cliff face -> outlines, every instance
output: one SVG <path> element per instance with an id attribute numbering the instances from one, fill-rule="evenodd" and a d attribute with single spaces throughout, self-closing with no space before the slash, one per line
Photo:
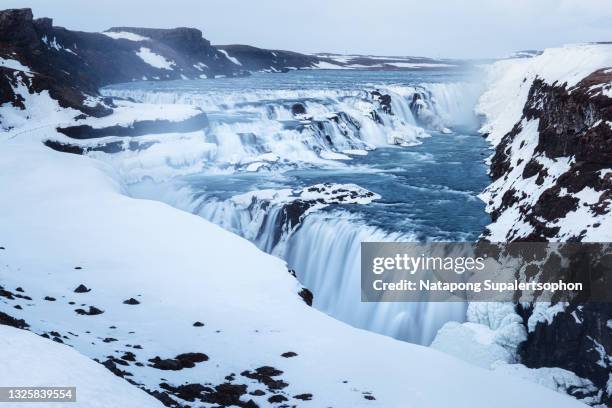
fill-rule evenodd
<path id="1" fill-rule="evenodd" d="M 108 114 L 112 106 L 87 97 L 96 97 L 99 87 L 113 83 L 146 79 L 153 80 L 245 75 L 244 70 L 230 60 L 203 38 L 200 30 L 185 28 L 165 29 L 116 28 L 104 33 L 92 33 L 73 31 L 51 25 L 53 20 L 46 18 L 34 19 L 30 9 L 13 9 L 0 12 L 0 88 L 0 103 L 8 102 L 21 107 L 23 103 L 13 90 L 16 86 L 25 85 L 31 93 L 48 90 L 51 97 L 59 101 L 61 106 L 76 108 L 85 113 L 97 116 Z"/>
<path id="2" fill-rule="evenodd" d="M 252 71 L 286 72 L 291 69 L 314 68 L 322 60 L 315 56 L 307 55 L 289 51 L 263 49 L 246 45 L 221 45 L 216 47 L 226 52 L 232 58 L 239 62 L 243 68 Z"/>
<path id="3" fill-rule="evenodd" d="M 612 197 L 612 126 L 612 98 L 607 96 L 605 87 L 612 81 L 612 70 L 601 69 L 591 74 L 569 89 L 563 84 L 548 84 L 538 77 L 532 83 L 521 119 L 496 147 L 491 164 L 491 174 L 495 181 L 493 195 L 501 195 L 501 201 L 490 201 L 490 208 L 494 221 L 503 220 L 505 213 L 516 215 L 513 227 L 508 228 L 504 239 L 524 241 L 559 239 L 566 241 L 583 240 L 588 236 L 595 236 L 603 233 L 600 219 L 608 219 Z M 574 219 L 578 214 L 582 216 L 569 226 L 569 219 Z"/>
<path id="4" fill-rule="evenodd" d="M 485 238 L 494 241 L 565 241 L 612 242 L 612 75 L 612 47 L 607 44 L 591 44 L 548 51 L 530 61 L 501 62 L 497 68 L 506 73 L 497 78 L 492 89 L 483 95 L 479 109 L 487 116 L 488 123 L 484 128 L 495 147 L 490 169 L 493 182 L 482 195 L 494 220 L 485 233 Z M 586 304 L 519 306 L 516 312 L 522 317 L 527 336 L 517 349 L 519 361 L 530 368 L 557 367 L 568 370 L 591 382 L 597 389 L 589 394 L 567 387 L 567 392 L 592 403 L 610 404 L 612 391 L 612 331 L 608 322 L 612 321 L 612 305 L 590 303 Z"/>

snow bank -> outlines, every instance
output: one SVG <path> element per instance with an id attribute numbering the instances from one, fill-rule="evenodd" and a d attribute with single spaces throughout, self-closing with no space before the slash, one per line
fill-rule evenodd
<path id="1" fill-rule="evenodd" d="M 30 69 L 26 66 L 19 62 L 18 60 L 14 59 L 0 57 L 0 67 L 5 68 L 21 71 L 28 73 L 30 73 Z"/>
<path id="2" fill-rule="evenodd" d="M 131 32 L 121 31 L 116 32 L 114 31 L 105 31 L 107 32 L 102 32 L 102 34 L 114 39 L 125 39 L 131 41 L 138 42 L 150 40 L 150 38 L 139 35 Z"/>
<path id="3" fill-rule="evenodd" d="M 122 100 L 114 100 L 116 106 L 113 110 L 113 114 L 99 118 L 93 117 L 88 117 L 74 121 L 72 125 L 88 125 L 94 128 L 103 128 L 117 125 L 122 126 L 130 126 L 137 121 L 147 121 L 162 120 L 178 122 L 185 120 L 202 113 L 202 110 L 194 106 L 183 104 L 154 104 L 138 103 Z"/>
<path id="4" fill-rule="evenodd" d="M 166 58 L 160 55 L 155 53 L 150 49 L 145 47 L 141 47 L 137 53 L 136 51 L 136 55 L 140 58 L 146 63 L 156 68 L 170 70 L 176 65 L 174 61 L 166 59 Z"/>
<path id="5" fill-rule="evenodd" d="M 27 331 L 0 325 L 0 359 L 2 366 L 0 373 L 0 383 L 4 386 L 37 386 L 76 387 L 76 402 L 60 403 L 49 403 L 50 406 L 61 408 L 115 408 L 119 407 L 142 408 L 164 407 L 160 401 L 114 375 L 101 365 L 84 356 L 70 347 L 45 339 Z"/>

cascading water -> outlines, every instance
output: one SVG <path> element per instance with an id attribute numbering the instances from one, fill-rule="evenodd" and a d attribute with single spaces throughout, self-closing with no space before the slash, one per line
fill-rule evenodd
<path id="1" fill-rule="evenodd" d="M 202 133 L 158 136 L 152 148 L 136 152 L 123 152 L 113 155 L 97 152 L 92 154 L 115 165 L 127 181 L 134 196 L 160 200 L 197 214 L 252 241 L 263 250 L 285 259 L 300 281 L 314 293 L 314 307 L 352 325 L 420 344 L 429 344 L 441 326 L 449 320 L 463 321 L 466 306 L 459 303 L 360 303 L 360 243 L 364 241 L 464 240 L 475 239 L 488 220 L 476 195 L 488 183 L 482 157 L 487 147 L 480 137 L 449 130 L 455 127 L 469 127 L 475 124 L 470 105 L 477 99 L 478 87 L 470 83 L 423 83 L 423 77 L 405 79 L 400 75 L 370 84 L 372 73 L 355 73 L 314 72 L 218 81 L 187 81 L 153 85 L 154 90 L 135 83 L 104 90 L 107 95 L 130 98 L 147 103 L 189 103 L 202 108 L 209 117 L 211 126 Z M 381 196 L 379 200 L 360 204 L 288 198 L 300 189 L 326 182 L 356 184 Z M 457 208 L 464 208 L 463 217 L 457 217 Z"/>

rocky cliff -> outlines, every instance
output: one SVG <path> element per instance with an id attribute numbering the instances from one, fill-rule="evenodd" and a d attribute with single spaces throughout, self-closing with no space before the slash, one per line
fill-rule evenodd
<path id="1" fill-rule="evenodd" d="M 496 149 L 490 163 L 492 183 L 483 195 L 493 219 L 484 236 L 491 241 L 562 241 L 607 242 L 612 240 L 612 77 L 612 46 L 608 44 L 589 44 L 544 51 L 543 55 L 530 60 L 502 61 L 492 68 L 492 76 L 496 78 L 481 99 L 480 109 L 488 119 L 484 129 Z M 570 304 L 518 306 L 517 312 L 525 325 L 526 340 L 518 346 L 517 355 L 520 362 L 532 369 L 556 367 L 570 371 L 595 386 L 588 391 L 567 385 L 560 387 L 567 392 L 592 404 L 611 404 L 612 386 L 612 308 L 609 304 L 590 303 L 586 304 Z"/>
<path id="2" fill-rule="evenodd" d="M 226 53 L 227 56 L 245 69 L 251 71 L 286 72 L 293 69 L 316 68 L 321 59 L 315 56 L 289 51 L 263 49 L 247 45 L 218 45 L 217 48 Z"/>
<path id="3" fill-rule="evenodd" d="M 199 30 L 190 28 L 162 29 L 127 28 L 114 28 L 104 33 L 77 32 L 54 26 L 49 18 L 34 19 L 30 9 L 11 9 L 0 12 L 0 102 L 21 106 L 23 102 L 12 89 L 21 84 L 36 93 L 47 90 L 52 98 L 58 100 L 62 107 L 71 107 L 95 116 L 107 115 L 113 106 L 100 100 L 95 100 L 99 87 L 109 84 L 144 79 L 155 80 L 245 75 L 245 71 L 207 41 Z"/>

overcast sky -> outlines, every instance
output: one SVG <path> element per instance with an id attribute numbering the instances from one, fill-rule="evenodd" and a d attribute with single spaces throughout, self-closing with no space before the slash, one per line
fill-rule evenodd
<path id="1" fill-rule="evenodd" d="M 471 58 L 504 56 L 515 50 L 538 49 L 570 43 L 593 41 L 612 41 L 612 0 L 320 0 L 291 1 L 287 0 L 98 0 L 94 2 L 86 0 L 1 0 L 0 8 L 31 7 L 36 17 L 53 17 L 54 24 L 85 31 L 101 31 L 112 26 L 170 27 L 187 26 L 200 28 L 213 44 L 248 44 L 261 47 L 293 50 L 307 53 L 326 51 L 332 52 L 389 55 L 413 55 L 439 57 L 464 57 Z"/>

